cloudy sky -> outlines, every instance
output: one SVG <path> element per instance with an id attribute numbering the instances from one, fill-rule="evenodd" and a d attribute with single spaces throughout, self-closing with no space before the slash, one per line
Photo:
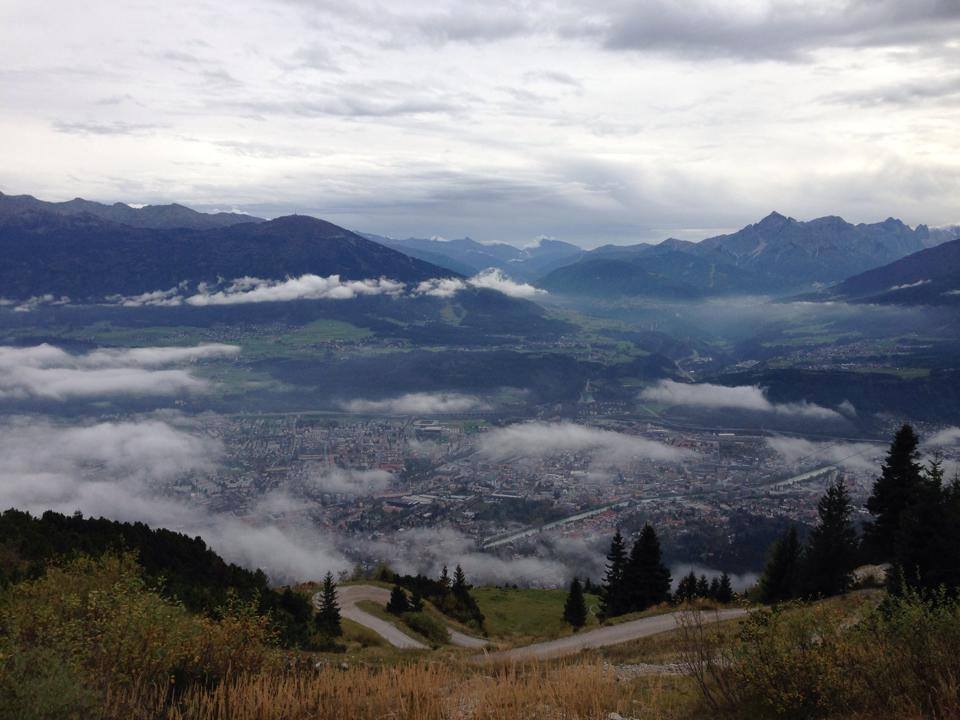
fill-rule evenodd
<path id="1" fill-rule="evenodd" d="M 589 245 L 679 237 L 698 238 L 755 221 L 773 209 L 803 219 L 830 213 L 865 222 L 896 216 L 909 223 L 960 223 L 960 0 L 683 0 L 504 0 L 470 1 L 278 0 L 85 2 L 4 0 L 0 13 L 0 190 L 58 200 L 76 197 L 137 203 L 179 201 L 206 209 L 241 209 L 270 217 L 295 211 L 314 214 L 352 228 L 398 236 L 463 236 L 523 243 L 543 234 Z"/>

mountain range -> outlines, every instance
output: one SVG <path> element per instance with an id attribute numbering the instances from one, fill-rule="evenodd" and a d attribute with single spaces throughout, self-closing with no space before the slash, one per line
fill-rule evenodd
<path id="1" fill-rule="evenodd" d="M 448 240 L 413 238 L 399 239 L 363 233 L 365 237 L 412 256 L 466 275 L 472 275 L 491 267 L 501 269 L 515 279 L 529 281 L 540 277 L 554 269 L 572 263 L 585 254 L 585 250 L 576 245 L 544 237 L 535 244 L 522 248 L 504 243 L 481 243 L 469 238 Z"/>
<path id="2" fill-rule="evenodd" d="M 918 252 L 884 266 L 873 269 L 845 280 L 827 291 L 826 296 L 830 299 L 881 304 L 916 305 L 960 305 L 960 238 Z"/>
<path id="3" fill-rule="evenodd" d="M 879 223 L 853 225 L 834 215 L 804 222 L 774 212 L 763 219 L 734 233 L 716 236 L 697 242 L 668 239 L 657 245 L 604 246 L 584 254 L 577 262 L 554 270 L 541 278 L 538 284 L 551 292 L 599 297 L 644 296 L 679 298 L 794 290 L 834 283 L 921 250 L 936 239 L 925 225 L 912 229 L 899 220 L 891 218 Z"/>
<path id="4" fill-rule="evenodd" d="M 5 261 L 0 266 L 0 285 L 4 299 L 17 300 L 48 294 L 66 296 L 75 301 L 99 301 L 111 294 L 132 295 L 163 290 L 185 283 L 193 285 L 247 277 L 278 280 L 310 273 L 322 276 L 337 274 L 345 281 L 384 277 L 407 283 L 457 275 L 448 270 L 410 257 L 325 221 L 305 216 L 287 216 L 268 221 L 253 221 L 206 229 L 137 227 L 110 221 L 84 211 L 69 214 L 38 208 L 0 214 L 0 252 Z"/>
<path id="5" fill-rule="evenodd" d="M 309 273 L 355 280 L 385 277 L 407 283 L 436 278 L 470 276 L 491 267 L 560 295 L 606 298 L 640 296 L 679 300 L 738 294 L 790 294 L 817 290 L 816 297 L 898 303 L 952 304 L 958 270 L 952 237 L 956 228 L 930 229 L 922 224 L 913 229 L 894 218 L 871 224 L 851 224 L 834 215 L 804 222 L 775 213 L 736 232 L 693 242 L 670 238 L 658 244 L 608 245 L 587 252 L 575 245 L 547 238 L 523 249 L 504 243 L 481 243 L 468 238 L 449 240 L 413 238 L 399 239 L 351 231 L 317 218 L 296 215 L 267 220 L 239 213 L 202 213 L 177 204 L 134 207 L 121 203 L 109 205 L 79 199 L 58 203 L 0 193 L 0 282 L 4 299 L 19 300 L 49 294 L 94 302 L 112 294 L 131 295 L 169 289 L 180 284 L 214 283 L 245 277 L 279 280 Z"/>
<path id="6" fill-rule="evenodd" d="M 223 212 L 213 213 L 202 213 L 179 204 L 151 205 L 136 208 L 120 202 L 109 205 L 77 198 L 64 202 L 46 202 L 29 195 L 6 195 L 0 191 L 0 219 L 26 211 L 38 211 L 64 215 L 76 215 L 85 213 L 107 221 L 140 228 L 165 229 L 179 228 L 206 229 L 223 227 L 250 222 L 263 222 L 263 219 L 244 214 Z"/>

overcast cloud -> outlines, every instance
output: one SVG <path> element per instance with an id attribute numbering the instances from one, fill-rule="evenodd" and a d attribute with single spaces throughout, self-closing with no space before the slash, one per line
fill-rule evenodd
<path id="1" fill-rule="evenodd" d="M 801 219 L 836 213 L 856 222 L 899 216 L 911 225 L 960 223 L 955 199 L 960 191 L 960 95 L 956 79 L 960 8 L 956 0 L 754 0 L 517 2 L 360 0 L 349 4 L 318 0 L 239 0 L 233 3 L 144 2 L 120 4 L 99 0 L 81 5 L 54 0 L 40 5 L 13 1 L 0 6 L 0 190 L 63 201 L 78 195 L 110 202 L 152 203 L 177 201 L 207 209 L 238 209 L 269 216 L 300 211 L 349 227 L 392 236 L 448 236 L 523 243 L 543 234 L 588 245 L 679 237 L 695 239 L 752 223 L 773 209 Z"/>

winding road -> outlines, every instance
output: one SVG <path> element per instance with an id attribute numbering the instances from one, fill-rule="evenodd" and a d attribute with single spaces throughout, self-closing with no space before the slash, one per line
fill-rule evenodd
<path id="1" fill-rule="evenodd" d="M 549 641 L 545 641 L 507 650 L 484 654 L 482 658 L 492 661 L 512 661 L 555 658 L 577 653 L 583 650 L 618 644 L 670 631 L 679 627 L 680 613 L 666 613 L 598 628 Z M 750 611 L 743 609 L 728 609 L 704 614 L 711 620 L 729 620 L 746 615 Z"/>
<path id="2" fill-rule="evenodd" d="M 666 613 L 603 627 L 560 638 L 502 651 L 486 652 L 474 656 L 473 660 L 498 661 L 512 661 L 555 658 L 576 653 L 586 649 L 614 645 L 673 630 L 678 627 L 681 613 Z M 357 604 L 363 600 L 384 604 L 389 600 L 390 590 L 370 585 L 351 585 L 338 587 L 338 596 L 342 616 L 373 630 L 393 646 L 402 649 L 429 649 L 426 645 L 404 633 L 396 626 L 359 608 Z M 451 643 L 460 647 L 480 649 L 487 647 L 487 640 L 470 636 L 448 626 Z M 745 615 L 750 611 L 743 609 L 728 609 L 708 613 L 709 619 L 720 621 L 734 619 Z M 312 598 L 315 605 L 319 604 L 319 593 Z"/>
<path id="3" fill-rule="evenodd" d="M 390 598 L 390 591 L 384 588 L 370 585 L 350 585 L 338 587 L 337 593 L 342 616 L 360 624 L 374 631 L 395 647 L 402 649 L 429 649 L 427 645 L 409 636 L 393 624 L 361 609 L 357 604 L 362 601 L 369 601 L 385 605 Z M 476 649 L 484 648 L 487 644 L 486 640 L 467 635 L 448 626 L 451 643 L 457 646 Z M 319 607 L 319 592 L 313 596 L 314 605 Z"/>

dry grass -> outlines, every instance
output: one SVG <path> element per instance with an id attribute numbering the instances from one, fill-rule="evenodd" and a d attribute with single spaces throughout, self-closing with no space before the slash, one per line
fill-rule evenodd
<path id="1" fill-rule="evenodd" d="M 168 689 L 132 686 L 124 696 L 112 696 L 102 717 L 117 720 L 324 720 L 388 718 L 396 720 L 512 720 L 516 718 L 552 720 L 603 720 L 612 712 L 660 720 L 682 717 L 686 703 L 668 681 L 652 678 L 623 681 L 611 666 L 596 662 L 553 665 L 533 663 L 480 669 L 466 664 L 420 661 L 391 667 L 373 668 L 360 665 L 341 670 L 334 665 L 311 671 L 242 674 L 210 688 L 194 687 L 172 702 Z"/>

